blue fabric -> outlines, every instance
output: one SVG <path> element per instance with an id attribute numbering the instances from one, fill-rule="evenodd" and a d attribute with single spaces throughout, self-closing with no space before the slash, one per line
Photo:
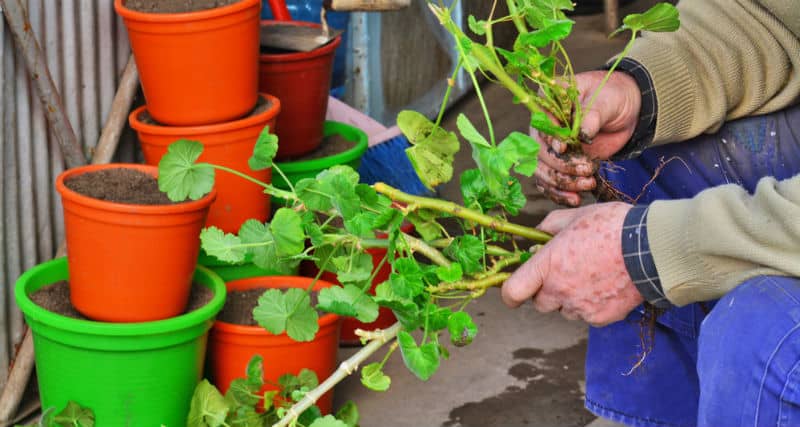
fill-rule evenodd
<path id="1" fill-rule="evenodd" d="M 722 300 L 734 299 L 740 309 L 726 323 L 711 321 L 719 317 L 713 302 L 671 309 L 659 317 L 655 328 L 652 351 L 637 368 L 632 370 L 642 352 L 640 333 L 642 310 L 636 310 L 625 320 L 606 327 L 590 329 L 586 366 L 586 407 L 598 415 L 632 426 L 649 426 L 740 425 L 776 425 L 770 414 L 799 422 L 796 405 L 780 405 L 781 385 L 786 388 L 785 395 L 793 395 L 796 388 L 800 388 L 800 374 L 782 366 L 773 368 L 765 364 L 771 353 L 781 354 L 782 364 L 800 362 L 800 352 L 765 339 L 762 331 L 782 328 L 785 336 L 795 326 L 787 320 L 800 315 L 800 307 L 790 307 L 792 301 L 800 300 L 800 285 L 797 278 L 769 278 L 769 283 L 777 283 L 787 291 L 785 304 L 778 305 L 757 299 L 765 295 L 749 289 L 761 287 L 767 278 L 760 277 L 741 285 Z M 686 142 L 646 149 L 639 158 L 617 162 L 600 173 L 635 203 L 648 204 L 656 200 L 692 197 L 704 189 L 733 182 L 752 192 L 760 178 L 767 176 L 786 179 L 800 173 L 800 108 L 794 107 L 777 113 L 730 122 L 713 135 L 704 135 Z M 755 370 L 769 372 L 764 376 L 768 389 L 758 394 L 744 390 L 743 386 L 751 379 L 742 373 Z M 750 405 L 759 418 L 747 418 L 745 413 L 735 422 L 727 415 Z M 725 394 L 717 389 L 717 381 L 728 385 Z M 737 333 L 737 339 L 716 340 Z M 709 322 L 702 323 L 710 309 Z M 698 339 L 701 346 L 698 363 Z"/>

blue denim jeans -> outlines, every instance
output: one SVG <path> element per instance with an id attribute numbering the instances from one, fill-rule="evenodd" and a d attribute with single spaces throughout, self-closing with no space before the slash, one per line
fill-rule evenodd
<path id="1" fill-rule="evenodd" d="M 800 425 L 800 332 L 800 287 L 800 278 L 761 276 L 744 282 L 720 300 L 671 309 L 657 318 L 651 352 L 633 369 L 642 353 L 641 327 L 643 309 L 635 310 L 623 321 L 601 328 L 590 328 L 586 365 L 586 408 L 598 415 L 630 426 L 683 426 Z M 776 113 L 729 122 L 714 135 L 704 135 L 682 143 L 651 148 L 635 159 L 618 162 L 601 172 L 615 187 L 643 205 L 656 200 L 692 197 L 704 189 L 728 183 L 735 183 L 752 192 L 760 178 L 768 176 L 786 180 L 800 172 L 800 106 Z M 656 175 L 656 170 L 665 162 L 665 166 Z"/>

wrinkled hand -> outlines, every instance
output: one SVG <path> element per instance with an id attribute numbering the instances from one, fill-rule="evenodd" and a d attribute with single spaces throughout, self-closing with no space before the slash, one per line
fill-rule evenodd
<path id="1" fill-rule="evenodd" d="M 515 307 L 532 298 L 534 307 L 541 312 L 559 311 L 567 318 L 573 320 L 583 320 L 595 326 L 603 326 L 623 319 L 636 307 L 643 302 L 643 298 L 632 282 L 623 261 L 621 245 L 621 233 L 624 219 L 631 206 L 623 202 L 597 204 L 575 209 L 557 210 L 548 215 L 538 228 L 556 236 L 543 247 L 508 279 L 502 287 L 502 298 L 508 306 Z"/>
<path id="2" fill-rule="evenodd" d="M 534 136 L 545 145 L 539 154 L 539 164 L 535 177 L 536 184 L 540 191 L 557 203 L 569 206 L 578 206 L 581 202 L 580 192 L 593 190 L 597 184 L 593 176 L 597 159 L 602 160 L 607 159 L 624 147 L 631 137 L 636 126 L 641 108 L 641 93 L 634 79 L 625 73 L 615 71 L 600 93 L 590 110 L 585 112 L 581 130 L 593 143 L 582 145 L 584 155 L 561 156 L 567 149 L 565 144 L 551 137 L 534 132 Z M 580 101 L 584 105 L 588 102 L 591 95 L 600 84 L 605 74 L 604 70 L 576 74 L 577 85 L 580 92 Z"/>

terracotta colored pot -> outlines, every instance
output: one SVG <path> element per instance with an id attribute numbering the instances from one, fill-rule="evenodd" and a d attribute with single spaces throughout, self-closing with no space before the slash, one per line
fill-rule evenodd
<path id="1" fill-rule="evenodd" d="M 64 185 L 65 179 L 89 172 L 118 168 L 135 169 L 157 177 L 157 167 L 127 164 L 110 164 L 85 166 L 68 170 L 59 175 L 56 181 L 56 188 L 61 195 L 64 215 L 72 303 L 76 309 L 91 319 L 108 322 L 136 322 L 166 319 L 182 313 L 187 303 L 200 245 L 199 234 L 205 222 L 209 207 L 217 195 L 213 191 L 201 200 L 169 205 L 138 205 L 115 203 L 91 198 L 72 191 Z"/>
<path id="2" fill-rule="evenodd" d="M 333 314 L 324 314 L 319 319 L 319 331 L 312 342 L 296 342 L 285 334 L 275 335 L 258 326 L 241 326 L 217 320 L 212 328 L 209 339 L 209 359 L 214 383 L 224 394 L 233 379 L 245 377 L 247 364 L 254 355 L 258 354 L 262 356 L 264 361 L 264 381 L 269 384 L 276 384 L 279 377 L 285 373 L 297 374 L 304 368 L 315 371 L 321 383 L 332 374 L 336 368 L 339 335 L 340 317 Z M 301 277 L 279 276 L 267 276 L 233 281 L 226 284 L 228 291 L 258 288 L 276 288 L 280 289 L 297 288 L 306 289 L 313 279 Z M 324 415 L 331 412 L 333 395 L 330 391 L 317 402 Z M 334 285 L 319 280 L 313 289 L 317 291 Z M 268 384 L 264 390 L 276 389 Z"/>
<path id="3" fill-rule="evenodd" d="M 130 114 L 129 122 L 136 131 L 147 163 L 156 166 L 166 152 L 170 144 L 180 139 L 187 139 L 201 142 L 204 146 L 204 151 L 198 160 L 232 168 L 265 183 L 271 182 L 271 170 L 252 171 L 249 167 L 248 162 L 257 139 L 264 127 L 268 125 L 274 129 L 276 117 L 281 110 L 281 103 L 274 96 L 263 94 L 271 103 L 271 107 L 259 114 L 242 119 L 220 124 L 190 127 L 173 127 L 146 123 L 141 120 L 146 107 L 141 107 Z M 268 219 L 270 212 L 270 199 L 259 185 L 228 173 L 217 171 L 215 175 L 215 187 L 218 193 L 217 200 L 211 207 L 206 225 L 219 227 L 226 232 L 237 233 L 242 223 L 251 218 L 264 222 Z"/>
<path id="4" fill-rule="evenodd" d="M 282 113 L 278 121 L 276 132 L 280 140 L 277 159 L 286 159 L 297 157 L 310 152 L 319 146 L 323 138 L 323 126 L 327 109 L 335 51 L 341 42 L 341 35 L 328 44 L 310 52 L 270 53 L 261 54 L 259 69 L 259 90 L 276 96 L 282 101 Z M 319 27 L 319 24 L 304 22 L 285 22 L 263 21 L 261 25 L 291 25 Z"/>
<path id="5" fill-rule="evenodd" d="M 256 105 L 258 88 L 259 20 L 261 8 L 261 0 L 245 0 L 220 8 L 187 13 L 142 13 L 126 8 L 123 0 L 114 0 L 115 9 L 124 21 L 135 58 L 148 108 L 154 118 L 161 123 L 179 126 L 199 125 L 224 122 L 246 115 Z"/>

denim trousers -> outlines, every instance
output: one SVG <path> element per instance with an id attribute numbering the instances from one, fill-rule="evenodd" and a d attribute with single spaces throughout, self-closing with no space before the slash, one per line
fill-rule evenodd
<path id="1" fill-rule="evenodd" d="M 605 327 L 590 329 L 586 365 L 586 407 L 595 414 L 629 426 L 800 426 L 800 277 L 759 276 L 746 281 L 719 300 L 673 308 L 657 317 L 653 327 L 642 328 L 643 308 L 636 309 L 624 320 Z M 800 107 L 791 107 L 780 112 L 728 122 L 715 134 L 703 135 L 681 143 L 652 147 L 634 159 L 615 162 L 612 167 L 603 167 L 601 173 L 614 187 L 641 204 L 667 199 L 690 198 L 705 189 L 733 182 L 752 192 L 760 178 L 770 176 L 780 180 L 800 174 Z M 653 332 L 652 341 L 641 340 Z"/>

